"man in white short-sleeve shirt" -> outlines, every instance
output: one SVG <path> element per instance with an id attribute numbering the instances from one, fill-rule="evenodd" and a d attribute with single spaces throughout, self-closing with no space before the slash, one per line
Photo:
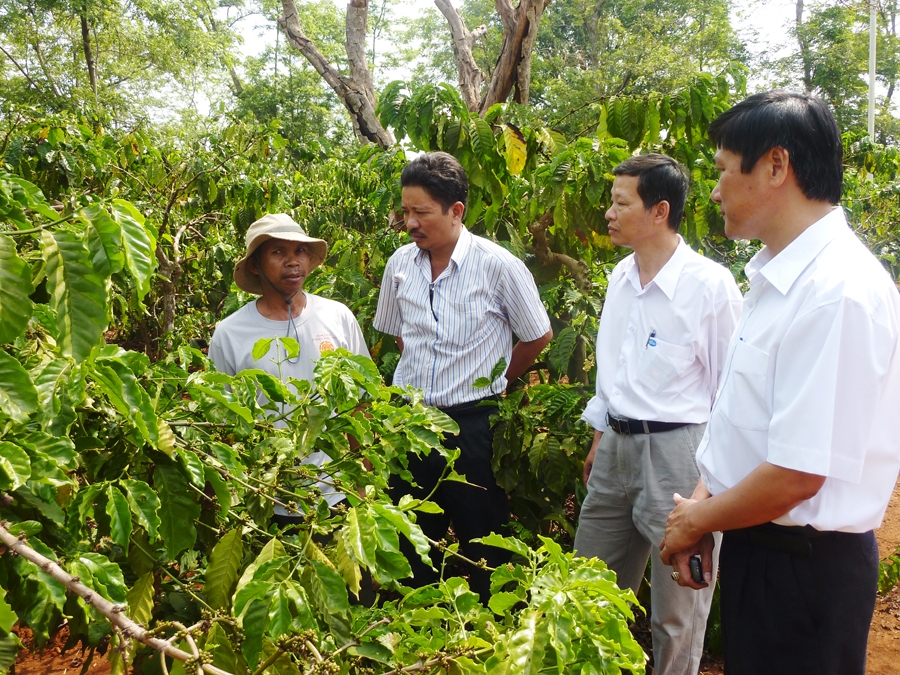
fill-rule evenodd
<path id="1" fill-rule="evenodd" d="M 234 277 L 236 285 L 244 291 L 260 296 L 226 318 L 217 325 L 210 344 L 209 355 L 218 371 L 233 375 L 248 369 L 260 369 L 276 377 L 290 377 L 312 381 L 316 362 L 322 352 L 342 348 L 357 354 L 369 356 L 360 327 L 351 311 L 343 304 L 301 290 L 308 274 L 324 261 L 328 246 L 324 240 L 311 237 L 287 214 L 270 214 L 251 224 L 246 236 L 246 254 L 235 266 Z M 286 359 L 277 341 L 273 341 L 268 353 L 256 361 L 252 355 L 254 344 L 261 338 L 291 337 L 299 343 L 300 349 L 298 357 Z M 318 486 L 327 502 L 333 506 L 345 497 L 327 482 L 321 481 Z M 288 515 L 283 507 L 276 505 L 274 521 L 286 525 L 302 515 Z M 329 460 L 325 452 L 315 451 L 304 462 L 320 467 Z M 260 391 L 261 403 L 266 397 Z"/>
<path id="2" fill-rule="evenodd" d="M 867 638 L 877 590 L 878 552 L 872 529 L 879 526 L 900 470 L 900 297 L 889 275 L 848 226 L 838 203 L 842 185 L 842 142 L 830 109 L 815 97 L 776 91 L 752 96 L 720 116 L 710 127 L 720 178 L 711 198 L 720 205 L 729 238 L 759 239 L 766 245 L 745 267 L 750 283 L 739 324 L 730 345 L 720 388 L 697 458 L 702 476 L 690 500 L 677 496 L 661 546 L 664 561 L 674 564 L 679 583 L 698 589 L 687 572 L 686 557 L 699 552 L 708 568 L 713 531 L 724 530 L 720 558 L 724 653 L 729 675 L 781 674 L 864 675 Z"/>
<path id="3" fill-rule="evenodd" d="M 657 153 L 632 157 L 615 167 L 611 206 L 606 215 L 612 242 L 635 251 L 617 265 L 610 277 L 598 331 L 596 392 L 581 417 L 595 428 L 594 440 L 585 464 L 584 479 L 588 492 L 581 510 L 574 546 L 578 555 L 602 558 L 617 575 L 619 586 L 638 590 L 652 549 L 663 535 L 673 492 L 694 487 L 699 475 L 693 456 L 710 411 L 728 343 L 740 311 L 741 297 L 730 271 L 693 251 L 678 234 L 689 183 L 686 170 L 671 158 Z M 655 672 L 662 675 L 697 675 L 713 588 L 698 594 L 677 585 L 655 557 L 651 566 L 651 618 Z"/>
<path id="4" fill-rule="evenodd" d="M 469 187 L 464 169 L 452 155 L 434 151 L 415 158 L 404 169 L 401 176 L 403 219 L 413 242 L 399 248 L 386 264 L 374 324 L 376 329 L 395 336 L 402 353 L 394 375 L 394 385 L 422 388 L 425 403 L 441 409 L 459 424 L 460 434 L 445 439 L 445 447 L 461 450 L 453 468 L 475 486 L 448 481 L 434 489 L 443 474 L 446 463 L 435 451 L 425 458 L 410 458 L 410 469 L 418 488 L 395 477 L 391 487 L 397 499 L 408 493 L 419 499 L 430 495 L 445 511 L 441 514 L 421 514 L 416 517 L 425 534 L 436 541 L 445 537 L 451 521 L 464 553 L 473 560 L 484 558 L 492 568 L 505 562 L 508 554 L 500 549 L 471 542 L 474 538 L 501 531 L 509 519 L 508 496 L 495 480 L 491 465 L 493 433 L 489 419 L 496 406 L 478 404 L 498 396 L 532 364 L 551 338 L 550 323 L 533 278 L 522 261 L 497 244 L 469 233 L 462 222 Z M 436 575 L 403 540 L 401 545 L 414 572 L 413 585 L 434 583 Z M 486 603 L 490 596 L 489 575 L 483 568 L 469 568 L 470 585 Z M 508 365 L 492 378 L 495 367 L 502 359 Z M 487 387 L 474 386 L 481 377 L 487 379 Z M 441 561 L 433 554 L 438 570 Z M 520 340 L 513 345 L 513 334 Z"/>

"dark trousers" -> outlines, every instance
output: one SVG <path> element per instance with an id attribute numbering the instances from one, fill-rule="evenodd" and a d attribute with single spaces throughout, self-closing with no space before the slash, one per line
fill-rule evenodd
<path id="1" fill-rule="evenodd" d="M 879 561 L 877 543 L 873 533 L 818 532 L 808 527 L 786 527 L 770 524 L 724 532 L 720 560 L 721 604 L 725 673 L 732 675 L 864 675 L 868 634 L 876 600 Z"/>
<path id="2" fill-rule="evenodd" d="M 504 490 L 497 485 L 491 466 L 493 434 L 488 417 L 497 409 L 493 405 L 479 406 L 469 404 L 443 410 L 460 426 L 459 434 L 445 439 L 444 446 L 449 449 L 459 448 L 461 454 L 454 464 L 456 471 L 477 487 L 449 481 L 441 484 L 431 499 L 445 510 L 441 515 L 416 512 L 417 522 L 427 537 L 437 541 L 445 537 L 451 523 L 459 541 L 462 554 L 476 562 L 483 558 L 491 568 L 504 564 L 509 560 L 509 553 L 501 549 L 471 542 L 471 540 L 494 532 L 502 534 L 509 519 L 508 499 Z M 431 494 L 447 463 L 438 452 L 432 451 L 428 456 L 419 458 L 410 456 L 409 467 L 418 488 L 395 476 L 391 477 L 391 498 L 396 502 L 405 494 L 421 499 Z M 432 559 L 437 572 L 427 567 L 405 538 L 401 536 L 401 549 L 414 571 L 411 585 L 418 587 L 438 581 L 443 555 L 438 551 L 432 551 Z M 465 570 L 470 576 L 470 588 L 479 594 L 485 604 L 490 597 L 490 572 L 465 564 Z"/>

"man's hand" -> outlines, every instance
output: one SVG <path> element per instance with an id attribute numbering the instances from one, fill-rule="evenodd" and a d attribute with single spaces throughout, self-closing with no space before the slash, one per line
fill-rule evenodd
<path id="1" fill-rule="evenodd" d="M 591 472 L 596 454 L 597 447 L 593 444 L 585 460 L 583 471 L 583 482 L 586 487 L 591 473 Z"/>
<path id="2" fill-rule="evenodd" d="M 585 461 L 583 471 L 583 482 L 585 486 L 587 486 L 599 444 L 603 434 L 603 431 L 595 430 L 591 447 Z"/>
<path id="3" fill-rule="evenodd" d="M 712 533 L 707 533 L 698 541 L 696 545 L 684 551 L 672 554 L 668 560 L 678 574 L 677 584 L 697 590 L 708 587 L 712 580 L 712 556 L 714 545 L 714 539 Z M 698 583 L 693 581 L 690 570 L 690 558 L 696 555 L 700 555 L 704 582 Z"/>
<path id="4" fill-rule="evenodd" d="M 671 565 L 670 556 L 691 549 L 697 545 L 702 533 L 698 533 L 694 530 L 690 521 L 690 510 L 693 505 L 697 504 L 697 500 L 685 498 L 675 492 L 674 497 L 675 507 L 670 513 L 667 519 L 665 535 L 660 545 L 661 557 L 664 564 Z"/>

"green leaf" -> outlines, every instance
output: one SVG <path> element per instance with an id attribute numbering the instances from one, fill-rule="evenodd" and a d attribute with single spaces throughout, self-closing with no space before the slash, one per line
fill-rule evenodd
<path id="1" fill-rule="evenodd" d="M 160 512 L 161 521 L 159 533 L 165 545 L 167 554 L 170 560 L 174 560 L 183 551 L 193 546 L 196 539 L 196 528 L 193 522 L 200 516 L 201 507 L 189 497 L 191 493 L 188 482 L 176 466 L 156 464 L 154 475 L 154 484 L 160 499 L 167 507 Z"/>
<path id="2" fill-rule="evenodd" d="M 152 613 L 154 605 L 155 589 L 155 580 L 153 572 L 147 572 L 137 579 L 134 585 L 127 593 L 127 600 L 129 608 L 130 618 L 136 622 L 145 626 L 149 625 L 152 618 Z"/>
<path id="3" fill-rule="evenodd" d="M 258 664 L 263 641 L 264 634 L 267 629 L 270 599 L 254 599 L 250 604 L 243 618 L 244 639 L 241 645 L 242 654 L 251 670 L 255 670 Z"/>
<path id="4" fill-rule="evenodd" d="M 274 338 L 260 338 L 254 345 L 251 354 L 254 361 L 257 361 L 266 355 L 269 351 Z"/>
<path id="5" fill-rule="evenodd" d="M 0 637 L 0 672 L 6 672 L 10 667 L 14 665 L 18 657 L 19 650 L 24 647 L 14 632 L 4 636 Z"/>
<path id="6" fill-rule="evenodd" d="M 205 466 L 204 471 L 206 480 L 213 488 L 219 503 L 219 516 L 224 520 L 232 504 L 232 495 L 228 484 L 221 476 L 217 470 L 210 466 Z"/>
<path id="7" fill-rule="evenodd" d="M 509 659 L 508 672 L 526 675 L 539 675 L 542 670 L 546 648 L 549 641 L 549 633 L 539 625 L 540 613 L 533 610 L 529 610 L 520 615 L 519 629 L 510 636 L 507 647 Z"/>
<path id="8" fill-rule="evenodd" d="M 244 570 L 237 585 L 235 593 L 237 593 L 253 579 L 255 574 L 260 567 L 267 563 L 287 556 L 283 544 L 277 539 L 272 539 L 269 540 L 255 560 Z"/>
<path id="9" fill-rule="evenodd" d="M 6 601 L 6 591 L 0 586 L 0 633 L 7 633 L 11 630 L 13 626 L 18 620 L 17 616 L 10 605 Z"/>
<path id="10" fill-rule="evenodd" d="M 33 312 L 33 304 L 29 297 L 33 291 L 30 266 L 18 256 L 15 243 L 10 237 L 0 235 L 0 344 L 10 343 L 23 332 Z"/>
<path id="11" fill-rule="evenodd" d="M 4 351 L 0 349 L 0 410 L 15 421 L 22 423 L 26 422 L 29 414 L 38 409 L 38 394 L 28 373 L 19 362 Z"/>
<path id="12" fill-rule="evenodd" d="M 131 515 L 126 497 L 116 488 L 111 485 L 106 490 L 107 497 L 106 512 L 110 519 L 110 530 L 112 540 L 124 549 L 127 556 L 132 528 Z"/>
<path id="13" fill-rule="evenodd" d="M 196 453 L 185 449 L 179 449 L 177 454 L 181 464 L 185 469 L 192 483 L 201 489 L 205 488 L 206 477 L 205 479 L 204 465 Z"/>
<path id="14" fill-rule="evenodd" d="M 336 567 L 350 590 L 354 595 L 358 597 L 361 586 L 361 582 L 362 576 L 359 565 L 354 561 L 349 552 L 345 543 L 344 537 L 336 537 L 337 542 L 335 551 L 336 563 Z"/>
<path id="15" fill-rule="evenodd" d="M 214 609 L 230 609 L 233 591 L 238 580 L 238 573 L 243 557 L 243 542 L 240 528 L 232 530 L 225 534 L 213 548 L 206 574 L 206 580 L 203 589 L 209 603 Z"/>
<path id="16" fill-rule="evenodd" d="M 11 492 L 17 489 L 28 481 L 31 476 L 31 463 L 28 455 L 23 448 L 8 441 L 0 441 L 0 490 Z"/>
<path id="17" fill-rule="evenodd" d="M 117 199 L 113 201 L 112 213 L 113 217 L 121 226 L 126 265 L 134 280 L 138 299 L 141 302 L 149 291 L 149 283 L 156 265 L 155 251 L 156 247 L 156 237 L 145 224 L 144 218 L 129 202 Z"/>
<path id="18" fill-rule="evenodd" d="M 571 326 L 565 326 L 560 332 L 554 341 L 554 345 L 550 350 L 548 354 L 548 364 L 559 374 L 565 374 L 576 345 L 578 334 Z"/>
<path id="19" fill-rule="evenodd" d="M 117 358 L 105 358 L 95 361 L 92 371 L 93 379 L 107 396 L 115 408 L 134 425 L 143 439 L 155 448 L 159 445 L 159 429 L 155 410 L 148 394 L 137 380 L 129 367 Z"/>
<path id="20" fill-rule="evenodd" d="M 278 587 L 272 595 L 268 615 L 268 623 L 267 632 L 270 637 L 275 640 L 289 631 L 292 621 L 292 616 L 290 608 L 292 603 L 289 596 L 282 587 Z"/>
<path id="21" fill-rule="evenodd" d="M 122 270 L 124 265 L 124 257 L 121 226 L 111 218 L 105 208 L 98 204 L 94 204 L 81 210 L 79 214 L 81 220 L 87 225 L 86 234 L 88 248 L 91 254 L 93 269 L 103 276 L 108 277 Z"/>
<path id="22" fill-rule="evenodd" d="M 160 521 L 158 513 L 160 509 L 160 501 L 155 491 L 144 481 L 133 479 L 124 479 L 119 482 L 124 488 L 128 506 L 140 525 L 145 529 L 151 538 L 156 539 Z"/>
<path id="23" fill-rule="evenodd" d="M 327 624 L 341 645 L 351 639 L 349 615 L 349 603 L 347 588 L 339 574 L 329 566 L 317 561 L 309 561 L 312 569 L 311 580 L 311 586 L 315 603 L 319 610 L 324 616 Z"/>
<path id="24" fill-rule="evenodd" d="M 507 592 L 499 592 L 493 594 L 490 599 L 488 605 L 493 612 L 498 615 L 504 615 L 515 605 L 522 600 L 516 594 Z"/>
<path id="25" fill-rule="evenodd" d="M 70 564 L 70 573 L 81 578 L 82 583 L 99 593 L 108 600 L 114 603 L 125 603 L 127 599 L 127 592 L 121 569 L 115 562 L 110 561 L 107 557 L 97 553 L 87 552 L 81 554 Z"/>
<path id="26" fill-rule="evenodd" d="M 46 263 L 47 290 L 50 296 L 50 308 L 56 317 L 57 331 L 57 343 L 63 355 L 71 357 L 77 362 L 85 361 L 99 341 L 108 324 L 106 309 L 107 295 L 103 278 L 94 272 L 90 265 L 90 256 L 80 239 L 73 233 L 60 230 L 53 233 L 43 230 L 41 234 L 42 256 Z"/>

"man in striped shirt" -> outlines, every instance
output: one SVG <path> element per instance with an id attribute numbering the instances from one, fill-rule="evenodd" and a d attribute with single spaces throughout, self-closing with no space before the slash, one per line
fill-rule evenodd
<path id="1" fill-rule="evenodd" d="M 408 385 L 424 390 L 425 403 L 439 408 L 456 421 L 461 433 L 445 440 L 445 447 L 461 451 L 454 468 L 473 485 L 450 482 L 442 483 L 431 498 L 445 510 L 443 514 L 418 514 L 418 522 L 427 536 L 439 541 L 452 523 L 464 554 L 475 561 L 484 558 L 491 567 L 505 563 L 505 552 L 469 540 L 502 530 L 509 518 L 507 496 L 494 479 L 491 464 L 493 434 L 488 420 L 495 407 L 478 403 L 495 399 L 534 362 L 553 335 L 533 278 L 522 261 L 497 244 L 469 233 L 462 221 L 469 189 L 465 171 L 456 159 L 447 153 L 433 152 L 419 156 L 407 165 L 401 175 L 403 219 L 413 242 L 398 249 L 386 265 L 374 323 L 376 329 L 395 336 L 402 355 L 393 378 L 396 385 Z M 397 498 L 409 493 L 418 499 L 430 495 L 447 464 L 436 452 L 426 457 L 409 461 L 416 487 L 396 477 L 391 487 Z M 413 570 L 415 586 L 436 582 L 438 573 L 423 564 L 409 546 L 405 552 Z M 489 575 L 484 569 L 471 569 L 471 586 L 485 603 L 489 597 Z M 496 364 L 502 361 L 508 365 L 500 375 L 490 378 Z M 475 383 L 480 377 L 490 380 L 488 386 L 476 388 Z M 520 341 L 513 347 L 513 333 Z"/>

